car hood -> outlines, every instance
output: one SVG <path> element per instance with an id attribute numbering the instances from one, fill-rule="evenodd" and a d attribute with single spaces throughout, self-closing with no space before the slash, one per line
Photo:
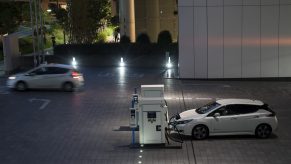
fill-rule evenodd
<path id="1" fill-rule="evenodd" d="M 24 71 L 23 73 L 19 73 L 11 75 L 9 76 L 13 76 L 17 77 L 25 75 Z"/>
<path id="2" fill-rule="evenodd" d="M 197 109 L 192 109 L 185 111 L 179 114 L 181 118 L 178 120 L 184 120 L 195 119 L 199 119 L 203 117 L 203 116 L 202 114 L 198 114 L 195 110 Z"/>

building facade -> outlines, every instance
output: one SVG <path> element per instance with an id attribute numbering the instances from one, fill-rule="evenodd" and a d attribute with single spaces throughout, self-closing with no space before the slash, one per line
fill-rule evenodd
<path id="1" fill-rule="evenodd" d="M 170 32 L 174 41 L 177 41 L 178 31 L 177 0 L 119 0 L 119 15 L 120 23 L 121 35 L 126 35 L 130 37 L 132 42 L 134 42 L 136 38 L 139 34 L 143 33 L 147 34 L 152 42 L 156 42 L 158 37 L 159 33 L 166 30 Z"/>
<path id="2" fill-rule="evenodd" d="M 291 77 L 291 0 L 178 0 L 179 29 L 179 70 L 180 78 L 201 78 L 205 79 L 216 78 L 253 78 L 276 77 Z"/>

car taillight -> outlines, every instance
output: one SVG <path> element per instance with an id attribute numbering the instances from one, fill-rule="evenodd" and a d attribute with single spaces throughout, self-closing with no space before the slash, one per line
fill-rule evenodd
<path id="1" fill-rule="evenodd" d="M 71 76 L 74 78 L 79 78 L 80 74 L 78 72 L 74 71 L 71 73 Z"/>

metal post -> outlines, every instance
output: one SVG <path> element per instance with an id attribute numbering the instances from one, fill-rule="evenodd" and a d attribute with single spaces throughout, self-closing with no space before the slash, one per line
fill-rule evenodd
<path id="1" fill-rule="evenodd" d="M 135 128 L 131 128 L 132 130 L 132 145 L 136 144 L 135 143 Z M 132 100 L 131 108 L 134 108 L 135 104 L 134 106 L 135 103 L 135 99 L 133 95 Z M 134 92 L 136 95 L 137 91 L 137 88 L 134 88 Z"/>
<path id="2" fill-rule="evenodd" d="M 38 66 L 37 65 L 37 61 L 35 51 L 35 38 L 34 33 L 35 27 L 33 21 L 34 21 L 33 18 L 33 12 L 32 8 L 33 8 L 32 4 L 32 0 L 29 0 L 30 6 L 30 16 L 31 22 L 32 36 L 33 51 L 34 61 L 34 67 Z"/>
<path id="3" fill-rule="evenodd" d="M 136 129 L 132 128 L 132 145 L 136 144 L 135 143 L 135 130 Z"/>
<path id="4" fill-rule="evenodd" d="M 40 46 L 41 54 L 40 54 L 42 57 L 42 62 L 41 61 L 40 59 L 40 63 L 42 63 L 46 62 L 45 61 L 44 46 L 43 41 L 44 37 L 43 30 L 43 22 L 42 13 L 42 9 L 41 5 L 40 0 L 38 0 L 38 4 L 39 8 L 38 9 L 39 13 L 38 11 L 39 16 L 40 26 Z"/>
<path id="5" fill-rule="evenodd" d="M 39 33 L 38 29 L 39 31 L 38 19 L 38 15 L 37 15 L 39 11 L 38 8 L 37 2 L 39 2 L 39 0 L 34 0 L 34 4 L 35 8 L 34 7 L 35 11 L 35 18 L 36 32 L 37 47 L 38 62 L 39 65 L 40 63 L 40 58 L 39 49 L 40 51 L 39 47 L 40 49 L 39 37 Z"/>

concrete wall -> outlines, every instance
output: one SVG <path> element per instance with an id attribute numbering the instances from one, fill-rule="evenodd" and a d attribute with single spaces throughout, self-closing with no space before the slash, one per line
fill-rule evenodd
<path id="1" fill-rule="evenodd" d="M 291 77 L 291 0 L 178 0 L 179 26 L 179 66 L 180 78 L 243 78 L 278 77 Z"/>
<path id="2" fill-rule="evenodd" d="M 147 33 L 150 38 L 151 42 L 157 42 L 157 39 L 160 32 L 166 30 L 170 32 L 175 43 L 177 41 L 178 29 L 178 22 L 177 17 L 179 17 L 173 13 L 177 10 L 177 7 L 176 0 L 135 0 L 135 16 L 136 36 L 137 36 L 142 33 Z"/>

